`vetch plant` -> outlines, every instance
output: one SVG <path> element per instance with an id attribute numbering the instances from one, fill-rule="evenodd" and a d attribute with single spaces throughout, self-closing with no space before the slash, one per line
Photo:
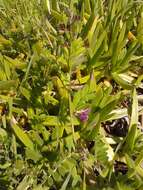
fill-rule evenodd
<path id="1" fill-rule="evenodd" d="M 142 1 L 126 0 L 56 0 L 30 0 L 0 0 L 0 189 L 4 190 L 9 189 L 26 190 L 30 189 L 37 190 L 91 190 L 95 189 L 108 190 L 143 190 L 143 129 L 143 103 L 142 99 L 143 89 L 143 75 L 142 71 L 143 65 L 143 5 Z"/>

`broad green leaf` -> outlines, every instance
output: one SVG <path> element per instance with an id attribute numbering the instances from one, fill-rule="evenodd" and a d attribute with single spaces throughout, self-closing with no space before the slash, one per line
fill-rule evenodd
<path id="1" fill-rule="evenodd" d="M 63 83 L 59 77 L 53 77 L 53 82 L 58 91 L 58 92 L 62 99 L 63 98 L 68 99 L 68 92 L 66 88 L 63 84 Z"/>
<path id="2" fill-rule="evenodd" d="M 109 119 L 106 120 L 114 120 L 122 118 L 128 116 L 128 113 L 126 108 L 122 108 L 124 109 L 115 109 L 112 111 L 111 111 L 109 115 L 110 115 Z"/>
<path id="3" fill-rule="evenodd" d="M 26 153 L 25 151 L 26 157 L 26 159 L 28 159 L 32 160 L 36 163 L 38 161 L 42 158 L 42 156 L 39 152 L 34 150 L 34 152 L 32 149 L 26 148 Z"/>
<path id="4" fill-rule="evenodd" d="M 46 126 L 59 126 L 61 124 L 58 116 L 46 116 L 43 121 L 42 124 Z M 76 117 L 73 116 L 73 121 L 74 125 L 79 125 L 79 122 Z M 67 119 L 70 121 L 70 118 Z"/>
<path id="5" fill-rule="evenodd" d="M 131 90 L 133 87 L 131 83 L 129 83 L 120 77 L 119 74 L 115 73 L 112 73 L 112 76 L 115 81 L 116 82 L 124 89 Z"/>
<path id="6" fill-rule="evenodd" d="M 47 116 L 43 122 L 43 125 L 50 126 L 59 126 L 60 122 L 59 123 L 59 118 L 56 116 Z"/>
<path id="7" fill-rule="evenodd" d="M 30 130 L 29 134 L 29 138 L 30 136 L 33 141 L 34 142 L 41 147 L 43 144 L 44 143 L 42 138 L 40 136 L 37 131 L 31 130 Z"/>
<path id="8" fill-rule="evenodd" d="M 25 133 L 22 129 L 23 128 L 20 128 L 17 124 L 13 124 L 15 125 L 12 125 L 12 129 L 13 129 L 16 135 L 23 144 L 27 147 L 32 150 L 34 150 L 34 145 L 30 138 L 29 138 L 28 134 Z"/>
<path id="9" fill-rule="evenodd" d="M 11 46 L 12 44 L 12 42 L 4 37 L 5 36 L 0 35 L 0 45 L 5 46 Z M 3 49 L 4 49 L 4 48 L 3 47 Z"/>
<path id="10" fill-rule="evenodd" d="M 18 81 L 13 80 L 10 80 L 6 81 L 0 81 L 0 90 L 9 90 L 13 88 L 16 88 L 18 83 L 16 82 Z"/>
<path id="11" fill-rule="evenodd" d="M 109 172 L 109 167 L 107 167 L 101 171 L 100 174 L 103 178 L 106 178 Z"/>

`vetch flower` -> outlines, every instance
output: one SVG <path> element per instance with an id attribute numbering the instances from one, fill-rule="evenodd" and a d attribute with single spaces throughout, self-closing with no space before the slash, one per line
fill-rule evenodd
<path id="1" fill-rule="evenodd" d="M 88 120 L 90 109 L 88 108 L 84 109 L 83 109 L 77 112 L 77 113 L 79 117 L 82 122 L 86 122 Z"/>

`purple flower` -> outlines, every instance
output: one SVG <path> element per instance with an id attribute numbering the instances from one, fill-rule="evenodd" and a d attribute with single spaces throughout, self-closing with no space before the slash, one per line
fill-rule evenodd
<path id="1" fill-rule="evenodd" d="M 81 110 L 78 112 L 78 115 L 80 119 L 82 122 L 86 122 L 88 119 L 89 114 L 90 110 L 89 108 Z"/>

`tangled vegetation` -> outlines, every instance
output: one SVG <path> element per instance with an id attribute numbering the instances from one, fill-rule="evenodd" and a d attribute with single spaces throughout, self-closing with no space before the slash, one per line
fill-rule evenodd
<path id="1" fill-rule="evenodd" d="M 0 0 L 0 190 L 107 190 L 143 190 L 143 185 L 143 1 L 127 0 Z"/>

